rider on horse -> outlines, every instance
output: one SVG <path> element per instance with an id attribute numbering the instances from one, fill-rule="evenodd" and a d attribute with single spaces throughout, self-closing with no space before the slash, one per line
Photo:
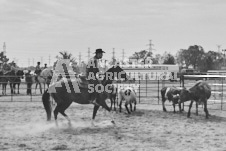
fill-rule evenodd
<path id="1" fill-rule="evenodd" d="M 90 103 L 97 105 L 99 105 L 96 103 L 97 95 L 98 97 L 98 92 L 96 92 L 95 87 L 98 84 L 100 84 L 99 80 L 96 77 L 100 75 L 96 74 L 101 71 L 100 68 L 100 64 L 101 64 L 100 60 L 105 52 L 101 49 L 96 49 L 95 56 L 90 59 L 86 68 L 86 77 L 89 82 L 89 84 L 93 84 L 94 88 L 94 92 L 91 92 L 90 95 Z M 93 75 L 95 78 L 92 78 Z"/>

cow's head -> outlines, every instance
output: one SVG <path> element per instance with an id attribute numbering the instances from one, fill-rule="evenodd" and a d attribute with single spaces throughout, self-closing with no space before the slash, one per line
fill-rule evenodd
<path id="1" fill-rule="evenodd" d="M 189 90 L 185 88 L 181 90 L 180 95 L 179 103 L 182 103 L 187 101 L 191 99 L 191 94 Z"/>

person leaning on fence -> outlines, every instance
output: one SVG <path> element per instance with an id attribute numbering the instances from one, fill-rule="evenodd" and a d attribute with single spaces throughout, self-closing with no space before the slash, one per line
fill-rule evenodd
<path id="1" fill-rule="evenodd" d="M 97 73 L 100 72 L 99 65 L 99 60 L 103 57 L 103 53 L 106 53 L 101 49 L 96 49 L 95 56 L 90 59 L 87 65 L 86 70 L 86 77 L 89 82 L 89 84 L 93 84 L 94 88 L 94 92 L 91 92 L 90 95 L 90 103 L 95 104 L 93 105 L 98 105 L 96 101 L 98 94 L 99 93 L 95 91 L 95 86 L 100 83 L 98 79 L 96 77 L 98 76 Z"/>
<path id="2" fill-rule="evenodd" d="M 32 81 L 32 76 L 30 72 L 31 72 L 31 70 L 27 70 L 29 71 L 25 74 L 25 80 L 27 84 L 27 95 L 31 95 L 31 91 Z"/>
<path id="3" fill-rule="evenodd" d="M 35 68 L 35 73 L 37 76 L 35 78 L 36 81 L 38 81 L 38 76 L 40 76 L 41 71 L 40 62 L 37 62 L 37 64 Z"/>

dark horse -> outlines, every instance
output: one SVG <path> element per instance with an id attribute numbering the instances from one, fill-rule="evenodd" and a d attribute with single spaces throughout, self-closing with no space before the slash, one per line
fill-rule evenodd
<path id="1" fill-rule="evenodd" d="M 87 81 L 83 79 L 83 82 L 79 84 L 79 81 L 81 81 L 81 79 L 70 80 L 70 79 L 64 80 L 66 79 L 62 79 L 49 87 L 48 91 L 54 88 L 55 93 L 51 92 L 50 93 L 46 90 L 43 95 L 42 98 L 43 104 L 47 114 L 47 120 L 51 119 L 51 110 L 50 94 L 55 101 L 57 105 L 54 111 L 54 115 L 56 123 L 57 125 L 57 117 L 58 113 L 60 113 L 68 120 L 70 125 L 70 120 L 66 114 L 65 115 L 65 110 L 70 106 L 72 102 L 75 102 L 81 104 L 90 104 L 90 88 L 88 87 L 88 83 Z M 113 67 L 108 70 L 108 71 L 104 73 L 104 77 L 102 81 L 100 82 L 100 86 L 102 86 L 106 88 L 108 84 L 112 84 L 112 82 L 114 78 L 106 78 L 109 73 L 113 75 L 114 77 L 116 74 L 118 79 L 119 77 L 127 79 L 127 76 L 124 70 L 117 66 L 118 67 Z M 98 93 L 96 101 L 100 106 L 99 106 L 94 104 L 93 115 L 92 119 L 94 120 L 97 112 L 99 108 L 101 106 L 106 109 L 108 111 L 110 111 L 110 109 L 107 105 L 105 101 L 105 100 L 109 98 L 109 93 L 105 90 L 99 93 Z M 80 93 L 74 89 L 73 88 L 73 84 L 75 88 L 76 83 L 78 87 L 80 92 Z M 70 87 L 71 92 L 68 92 L 68 87 Z M 86 83 L 86 85 L 84 88 L 84 83 Z M 111 122 L 114 123 L 114 121 Z M 56 86 L 59 85 L 61 86 Z"/>
<path id="2" fill-rule="evenodd" d="M 2 95 L 6 95 L 6 87 L 8 82 L 8 78 L 6 78 L 3 72 L 4 71 L 0 71 L 0 84 L 2 84 Z"/>
<path id="3" fill-rule="evenodd" d="M 23 79 L 24 74 L 23 70 L 19 70 L 17 71 L 16 71 L 14 75 L 11 75 L 13 76 L 9 78 L 10 86 L 11 90 L 11 94 L 15 94 L 16 92 L 15 93 L 16 89 L 16 84 L 17 86 L 17 94 L 19 94 L 19 89 L 21 81 L 21 79 Z"/>
<path id="4" fill-rule="evenodd" d="M 208 118 L 209 114 L 207 108 L 207 100 L 210 98 L 211 94 L 211 88 L 208 84 L 207 82 L 199 80 L 194 86 L 187 90 L 188 89 L 183 89 L 180 94 L 180 99 L 179 103 L 182 103 L 186 101 L 191 100 L 191 103 L 190 103 L 188 112 L 187 117 L 190 117 L 190 112 L 192 105 L 195 100 L 196 103 L 196 115 L 198 115 L 198 104 L 204 103 L 204 110 L 206 114 L 206 118 Z"/>
<path id="5" fill-rule="evenodd" d="M 2 89 L 2 94 L 5 95 L 6 95 L 6 87 L 9 81 L 10 85 L 11 91 L 11 94 L 15 94 L 15 89 L 17 84 L 18 86 L 18 94 L 19 92 L 19 87 L 21 82 L 21 78 L 23 78 L 24 72 L 21 70 L 16 71 L 16 72 L 13 70 L 9 71 L 5 73 L 6 74 L 0 73 L 1 77 Z"/>

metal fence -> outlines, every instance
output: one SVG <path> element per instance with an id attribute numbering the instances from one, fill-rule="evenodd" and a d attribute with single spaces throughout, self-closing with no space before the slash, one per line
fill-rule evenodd
<path id="1" fill-rule="evenodd" d="M 180 87 L 184 86 L 184 87 L 188 88 L 194 85 L 196 81 L 194 79 L 192 80 L 188 80 L 187 77 L 191 76 L 206 79 L 209 84 L 211 85 L 212 89 L 212 95 L 208 102 L 209 107 L 211 104 L 211 108 L 216 109 L 226 110 L 226 104 L 224 100 L 226 93 L 223 93 L 226 89 L 224 80 L 226 76 L 222 77 L 218 75 L 185 75 L 184 80 L 180 81 L 182 82 L 181 84 L 178 80 L 173 82 L 167 79 L 166 80 L 162 79 L 158 79 L 152 80 L 148 79 L 146 75 L 145 78 L 139 77 L 134 80 L 130 80 L 125 82 L 119 81 L 114 81 L 114 84 L 115 83 L 126 86 L 131 85 L 129 86 L 134 86 L 137 88 L 136 95 L 137 93 L 137 98 L 139 103 L 145 102 L 146 103 L 152 103 L 161 104 L 161 96 L 160 91 L 163 87 L 167 86 L 168 87 Z M 0 94 L 0 101 L 12 101 L 10 102 L 17 101 L 41 101 L 41 97 L 42 95 L 39 88 L 35 89 L 36 84 L 34 83 L 30 83 L 32 84 L 31 88 L 31 92 L 28 96 L 27 93 L 27 84 L 28 84 L 23 78 L 20 84 L 20 92 L 21 93 L 17 94 L 17 88 L 16 90 L 16 94 L 12 94 L 8 82 L 6 90 L 6 95 L 4 95 Z M 42 85 L 42 91 L 43 93 L 46 88 L 47 90 L 47 85 Z M 5 82 L 0 82 L 1 85 Z M 1 86 L 0 90 L 2 90 L 2 86 Z"/>

